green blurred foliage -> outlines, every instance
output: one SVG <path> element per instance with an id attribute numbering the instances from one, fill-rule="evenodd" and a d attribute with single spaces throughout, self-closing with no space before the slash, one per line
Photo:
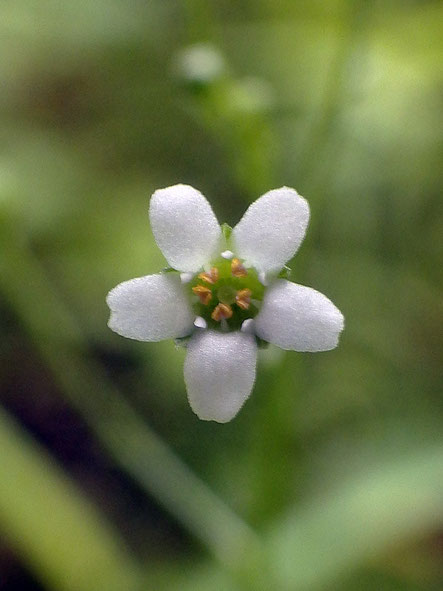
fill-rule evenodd
<path id="1" fill-rule="evenodd" d="M 443 586 L 441 547 L 443 516 L 442 365 L 443 361 L 441 111 L 442 4 L 434 1 L 292 0 L 205 1 L 201 0 L 106 1 L 62 3 L 51 0 L 4 0 L 0 7 L 0 139 L 0 189 L 1 399 L 2 483 L 0 487 L 0 531 L 19 562 L 46 589 L 326 590 L 435 591 Z M 318 355 L 286 353 L 271 347 L 261 352 L 255 392 L 236 419 L 227 425 L 199 422 L 188 406 L 182 376 L 183 352 L 170 343 L 148 344 L 129 342 L 108 331 L 105 295 L 118 282 L 159 270 L 165 265 L 147 223 L 148 197 L 155 189 L 179 182 L 193 184 L 208 196 L 220 220 L 234 225 L 250 202 L 272 187 L 292 185 L 310 201 L 312 216 L 307 238 L 293 263 L 292 279 L 324 291 L 345 314 L 346 326 L 339 349 Z M 36 429 L 33 419 L 45 390 L 44 403 L 57 409 L 61 400 L 101 449 L 103 470 L 120 473 L 128 504 L 123 508 L 112 489 L 95 495 L 73 467 L 63 462 L 56 442 L 45 439 L 45 420 Z M 140 509 L 129 492 L 136 485 L 139 505 L 164 512 L 160 529 L 147 520 L 135 527 Z M 60 432 L 61 448 L 74 435 Z M 85 453 L 82 463 L 97 461 Z"/>

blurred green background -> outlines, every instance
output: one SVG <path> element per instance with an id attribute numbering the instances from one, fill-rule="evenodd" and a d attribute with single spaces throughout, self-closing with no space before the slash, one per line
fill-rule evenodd
<path id="1" fill-rule="evenodd" d="M 0 330 L 0 589 L 64 591 L 265 591 L 436 591 L 443 588 L 442 283 L 443 234 L 441 113 L 443 5 L 438 1 L 390 0 L 245 0 L 105 0 L 62 2 L 55 0 L 2 0 L 0 7 Z M 309 200 L 312 216 L 307 238 L 292 265 L 292 279 L 325 292 L 344 313 L 347 323 L 338 350 L 316 354 L 285 353 L 273 347 L 261 353 L 255 392 L 235 420 L 225 425 L 198 421 L 188 406 L 182 374 L 184 353 L 171 342 L 152 344 L 127 341 L 108 330 L 105 294 L 120 281 L 155 272 L 165 265 L 148 225 L 148 199 L 153 190 L 180 182 L 192 184 L 207 196 L 220 220 L 234 225 L 250 202 L 272 187 L 291 185 Z"/>

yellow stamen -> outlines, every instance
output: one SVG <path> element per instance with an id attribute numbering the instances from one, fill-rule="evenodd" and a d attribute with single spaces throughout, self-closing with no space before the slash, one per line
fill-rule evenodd
<path id="1" fill-rule="evenodd" d="M 219 277 L 219 272 L 217 268 L 213 266 L 209 272 L 203 272 L 198 275 L 198 278 L 206 282 L 211 284 L 215 284 L 218 281 Z"/>
<path id="2" fill-rule="evenodd" d="M 245 289 L 239 290 L 236 295 L 236 302 L 239 307 L 244 310 L 248 309 L 250 304 L 251 298 L 252 293 L 250 289 L 246 288 Z"/>
<path id="3" fill-rule="evenodd" d="M 232 308 L 228 305 L 221 303 L 219 303 L 215 308 L 212 313 L 211 315 L 212 319 L 218 322 L 219 322 L 223 319 L 227 319 L 232 317 L 233 313 Z"/>
<path id="4" fill-rule="evenodd" d="M 199 297 L 200 301 L 203 305 L 208 305 L 212 298 L 212 293 L 210 289 L 204 286 L 198 285 L 192 288 L 193 293 Z"/>
<path id="5" fill-rule="evenodd" d="M 231 272 L 233 276 L 238 277 L 244 277 L 248 275 L 246 268 L 244 266 L 238 258 L 233 258 L 231 262 Z"/>

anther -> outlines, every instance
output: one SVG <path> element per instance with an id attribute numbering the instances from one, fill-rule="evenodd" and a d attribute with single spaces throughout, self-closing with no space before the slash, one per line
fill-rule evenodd
<path id="1" fill-rule="evenodd" d="M 227 319 L 232 317 L 233 313 L 232 308 L 228 305 L 221 303 L 219 303 L 215 308 L 212 313 L 211 316 L 212 319 L 218 322 L 222 321 L 223 319 Z"/>
<path id="2" fill-rule="evenodd" d="M 203 272 L 198 275 L 198 278 L 206 282 L 211 284 L 215 284 L 218 281 L 219 277 L 219 272 L 217 268 L 213 266 L 209 272 Z"/>
<path id="3" fill-rule="evenodd" d="M 241 326 L 241 332 L 252 334 L 254 333 L 254 320 L 251 318 L 247 318 L 249 319 L 244 320 Z"/>
<path id="4" fill-rule="evenodd" d="M 193 293 L 199 297 L 200 301 L 203 305 L 208 305 L 212 298 L 212 293 L 210 289 L 204 286 L 198 285 L 192 288 Z"/>
<path id="5" fill-rule="evenodd" d="M 246 269 L 239 259 L 237 258 L 233 258 L 231 262 L 231 272 L 233 276 L 238 277 L 246 277 L 248 274 Z"/>
<path id="6" fill-rule="evenodd" d="M 239 307 L 244 310 L 248 309 L 251 301 L 251 297 L 252 293 L 250 289 L 246 288 L 241 290 L 237 291 L 236 296 L 236 302 Z"/>

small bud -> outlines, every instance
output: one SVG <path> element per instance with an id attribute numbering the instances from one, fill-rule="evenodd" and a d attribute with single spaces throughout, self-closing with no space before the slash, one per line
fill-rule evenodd
<path id="1" fill-rule="evenodd" d="M 201 43 L 186 47 L 179 52 L 175 61 L 175 70 L 178 76 L 184 80 L 191 83 L 197 83 L 202 85 L 206 85 L 218 80 L 224 76 L 226 72 L 226 66 L 224 58 L 221 52 L 214 45 Z"/>

